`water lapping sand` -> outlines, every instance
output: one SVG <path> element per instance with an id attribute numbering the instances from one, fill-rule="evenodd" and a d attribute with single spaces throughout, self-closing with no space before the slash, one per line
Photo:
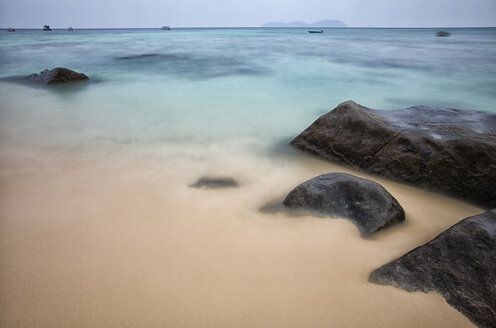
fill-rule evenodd
<path id="1" fill-rule="evenodd" d="M 354 225 L 346 220 L 302 217 L 262 213 L 258 209 L 268 202 L 281 199 L 298 183 L 319 174 L 336 171 L 366 175 L 298 154 L 287 153 L 270 159 L 254 154 L 242 154 L 230 149 L 205 148 L 191 149 L 170 145 L 150 148 L 127 146 L 118 151 L 108 148 L 80 151 L 5 150 L 1 157 L 0 184 L 1 191 L 0 288 L 1 325 L 6 327 L 51 326 L 84 327 L 137 327 L 330 327 L 470 327 L 471 323 L 436 294 L 408 293 L 399 289 L 371 284 L 366 280 L 372 270 L 425 242 L 461 219 L 483 210 L 466 203 L 386 180 L 372 178 L 385 186 L 404 207 L 407 217 L 406 223 L 378 234 L 369 239 L 362 238 Z M 239 180 L 240 188 L 205 190 L 189 187 L 200 175 L 229 175 Z"/>

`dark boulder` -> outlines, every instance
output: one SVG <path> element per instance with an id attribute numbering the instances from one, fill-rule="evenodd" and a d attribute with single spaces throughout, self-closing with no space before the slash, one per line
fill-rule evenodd
<path id="1" fill-rule="evenodd" d="M 410 292 L 417 291 L 427 292 L 434 291 L 442 295 L 448 303 L 466 316 L 474 323 L 480 327 L 496 327 L 496 209 L 481 214 L 466 218 L 440 234 L 430 242 L 413 250 L 399 258 L 373 271 L 368 280 L 377 284 L 390 285 L 404 289 Z"/>
<path id="2" fill-rule="evenodd" d="M 300 184 L 287 195 L 283 202 L 284 206 L 300 214 L 312 214 L 323 216 L 347 218 L 357 225 L 362 234 L 367 235 L 388 226 L 405 220 L 405 214 L 403 209 L 394 197 L 378 183 L 351 175 L 342 173 L 332 173 L 319 176 Z"/>
<path id="3" fill-rule="evenodd" d="M 318 119 L 290 143 L 295 147 L 307 151 L 329 160 L 342 162 L 369 172 L 449 193 L 489 207 L 496 207 L 496 139 L 496 114 L 479 111 L 462 110 L 440 107 L 419 106 L 397 110 L 374 110 L 359 105 L 349 100 Z"/>
<path id="4" fill-rule="evenodd" d="M 233 187 L 238 187 L 238 183 L 232 178 L 226 177 L 218 177 L 214 178 L 210 177 L 202 177 L 189 187 L 199 188 L 210 189 L 224 188 Z"/>
<path id="5" fill-rule="evenodd" d="M 85 74 L 76 72 L 66 68 L 55 68 L 51 70 L 46 69 L 38 74 L 32 74 L 26 77 L 26 79 L 35 82 L 43 84 L 57 84 L 78 81 L 84 81 L 90 79 Z"/>

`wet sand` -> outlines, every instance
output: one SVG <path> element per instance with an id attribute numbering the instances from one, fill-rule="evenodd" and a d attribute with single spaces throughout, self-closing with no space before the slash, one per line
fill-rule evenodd
<path id="1" fill-rule="evenodd" d="M 351 221 L 261 213 L 258 209 L 269 202 L 281 199 L 297 184 L 319 174 L 337 171 L 366 176 L 335 165 L 306 157 L 279 156 L 275 158 L 253 154 L 237 156 L 218 149 L 207 149 L 192 156 L 178 148 L 156 147 L 147 149 L 130 146 L 119 150 L 94 151 L 89 149 L 23 151 L 2 147 L 0 167 L 0 326 L 5 327 L 474 327 L 467 319 L 436 294 L 410 293 L 388 286 L 378 286 L 367 281 L 369 273 L 379 266 L 426 242 L 459 220 L 484 210 L 463 202 L 390 181 L 374 178 L 396 197 L 406 212 L 406 223 L 364 240 Z M 240 184 L 239 188 L 206 190 L 187 187 L 203 175 L 233 176 Z"/>

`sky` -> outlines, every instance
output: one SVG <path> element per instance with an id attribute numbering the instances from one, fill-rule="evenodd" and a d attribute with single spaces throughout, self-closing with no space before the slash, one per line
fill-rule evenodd
<path id="1" fill-rule="evenodd" d="M 173 27 L 256 27 L 268 22 L 279 22 L 302 21 L 309 23 L 324 19 L 335 19 L 343 21 L 351 27 L 477 27 L 496 26 L 496 0 L 137 0 L 0 0 L 0 27 L 39 28 L 46 24 L 54 28 L 64 28 L 71 26 L 76 28 L 147 27 L 159 27 L 167 24 Z"/>

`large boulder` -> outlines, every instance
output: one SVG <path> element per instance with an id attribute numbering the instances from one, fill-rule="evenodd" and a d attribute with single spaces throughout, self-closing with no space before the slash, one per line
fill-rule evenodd
<path id="1" fill-rule="evenodd" d="M 314 214 L 319 216 L 340 217 L 347 218 L 357 225 L 362 234 L 367 235 L 388 226 L 405 220 L 405 214 L 403 209 L 394 197 L 384 188 L 379 184 L 373 181 L 342 173 L 331 173 L 318 176 L 299 185 L 290 192 L 283 201 L 283 206 L 301 214 Z"/>
<path id="2" fill-rule="evenodd" d="M 338 161 L 369 172 L 450 193 L 492 208 L 496 206 L 496 114 L 479 111 L 462 110 L 440 107 L 419 106 L 397 110 L 374 110 L 359 105 L 352 101 L 347 101 L 318 119 L 290 143 L 295 147 L 312 153 L 329 160 Z"/>
<path id="3" fill-rule="evenodd" d="M 378 284 L 388 284 L 411 292 L 416 291 L 428 292 L 434 291 L 442 295 L 448 303 L 466 316 L 479 327 L 496 327 L 496 209 L 464 219 L 439 235 L 428 243 L 413 250 L 399 258 L 373 271 L 368 280 Z"/>
<path id="4" fill-rule="evenodd" d="M 55 68 L 51 70 L 46 69 L 38 74 L 35 73 L 25 77 L 27 78 L 25 79 L 35 82 L 43 84 L 57 84 L 78 81 L 84 81 L 90 79 L 85 74 L 76 72 L 66 68 L 62 68 L 58 67 L 60 68 Z"/>

